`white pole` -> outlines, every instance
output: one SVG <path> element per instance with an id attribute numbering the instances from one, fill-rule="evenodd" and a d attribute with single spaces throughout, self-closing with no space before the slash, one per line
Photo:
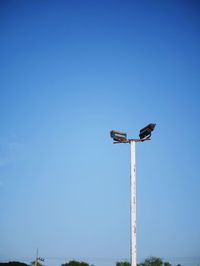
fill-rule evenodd
<path id="1" fill-rule="evenodd" d="M 130 208 L 131 214 L 131 266 L 136 266 L 136 175 L 135 156 L 135 142 L 134 140 L 130 140 L 131 156 L 131 169 L 130 174 L 131 192 L 131 204 Z"/>

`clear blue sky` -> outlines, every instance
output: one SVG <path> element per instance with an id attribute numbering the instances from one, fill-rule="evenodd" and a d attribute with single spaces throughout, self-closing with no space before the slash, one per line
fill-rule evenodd
<path id="1" fill-rule="evenodd" d="M 0 0 L 0 6 L 0 217 L 0 261 L 17 259 L 29 262 L 34 259 L 36 248 L 39 247 L 39 255 L 49 258 L 88 258 L 91 262 L 98 258 L 95 266 L 111 265 L 118 258 L 129 258 L 130 242 L 130 225 L 129 200 L 130 196 L 129 159 L 129 145 L 113 145 L 109 135 L 111 129 L 126 131 L 129 137 L 137 137 L 140 128 L 151 122 L 157 123 L 157 127 L 150 142 L 137 144 L 137 232 L 138 258 L 144 258 L 151 255 L 167 258 L 191 257 L 200 256 L 200 162 L 199 158 L 200 144 L 199 138 L 200 96 L 200 1 L 91 1 L 87 0 L 45 1 Z M 46 259 L 45 265 L 59 266 L 62 261 Z"/>

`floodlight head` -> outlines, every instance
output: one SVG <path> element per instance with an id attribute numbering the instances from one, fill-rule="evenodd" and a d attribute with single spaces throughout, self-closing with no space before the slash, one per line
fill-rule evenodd
<path id="1" fill-rule="evenodd" d="M 156 125 L 156 124 L 151 123 L 149 124 L 145 127 L 140 130 L 140 132 L 139 136 L 141 140 L 150 138 L 151 136 L 151 134 L 154 129 Z"/>
<path id="2" fill-rule="evenodd" d="M 38 257 L 38 260 L 42 261 L 46 260 L 44 258 L 40 257 Z"/>
<path id="3" fill-rule="evenodd" d="M 111 139 L 112 137 L 114 141 L 119 142 L 127 142 L 127 135 L 126 133 L 114 130 L 110 131 L 110 133 Z"/>

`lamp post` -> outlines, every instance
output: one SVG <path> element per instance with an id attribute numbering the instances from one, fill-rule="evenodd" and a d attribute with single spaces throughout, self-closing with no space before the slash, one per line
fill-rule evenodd
<path id="1" fill-rule="evenodd" d="M 36 255 L 36 259 L 34 265 L 34 266 L 38 266 L 39 262 L 39 261 L 44 262 L 45 259 L 41 257 L 38 256 L 38 249 L 37 247 Z"/>
<path id="2" fill-rule="evenodd" d="M 129 143 L 130 145 L 130 198 L 131 196 L 130 203 L 130 209 L 131 215 L 130 213 L 131 221 L 131 243 L 130 248 L 131 262 L 131 266 L 136 266 L 136 250 L 137 252 L 136 245 L 136 173 L 135 152 L 135 143 L 138 142 L 142 142 L 148 140 L 150 140 L 151 134 L 155 127 L 157 125 L 152 123 L 150 124 L 140 130 L 139 139 L 127 139 L 127 134 L 123 132 L 112 130 L 110 133 L 111 138 L 114 140 L 113 144 L 124 143 Z"/>

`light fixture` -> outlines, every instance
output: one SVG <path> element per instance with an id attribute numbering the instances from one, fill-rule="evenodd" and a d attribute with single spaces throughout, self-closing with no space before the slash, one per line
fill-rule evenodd
<path id="1" fill-rule="evenodd" d="M 110 133 L 111 139 L 112 137 L 114 141 L 122 143 L 126 143 L 127 141 L 127 135 L 126 133 L 114 130 L 113 129 Z"/>
<path id="2" fill-rule="evenodd" d="M 151 123 L 149 124 L 140 130 L 140 132 L 139 136 L 141 141 L 143 141 L 149 139 L 151 136 L 151 134 L 154 129 L 156 125 L 156 124 Z"/>

